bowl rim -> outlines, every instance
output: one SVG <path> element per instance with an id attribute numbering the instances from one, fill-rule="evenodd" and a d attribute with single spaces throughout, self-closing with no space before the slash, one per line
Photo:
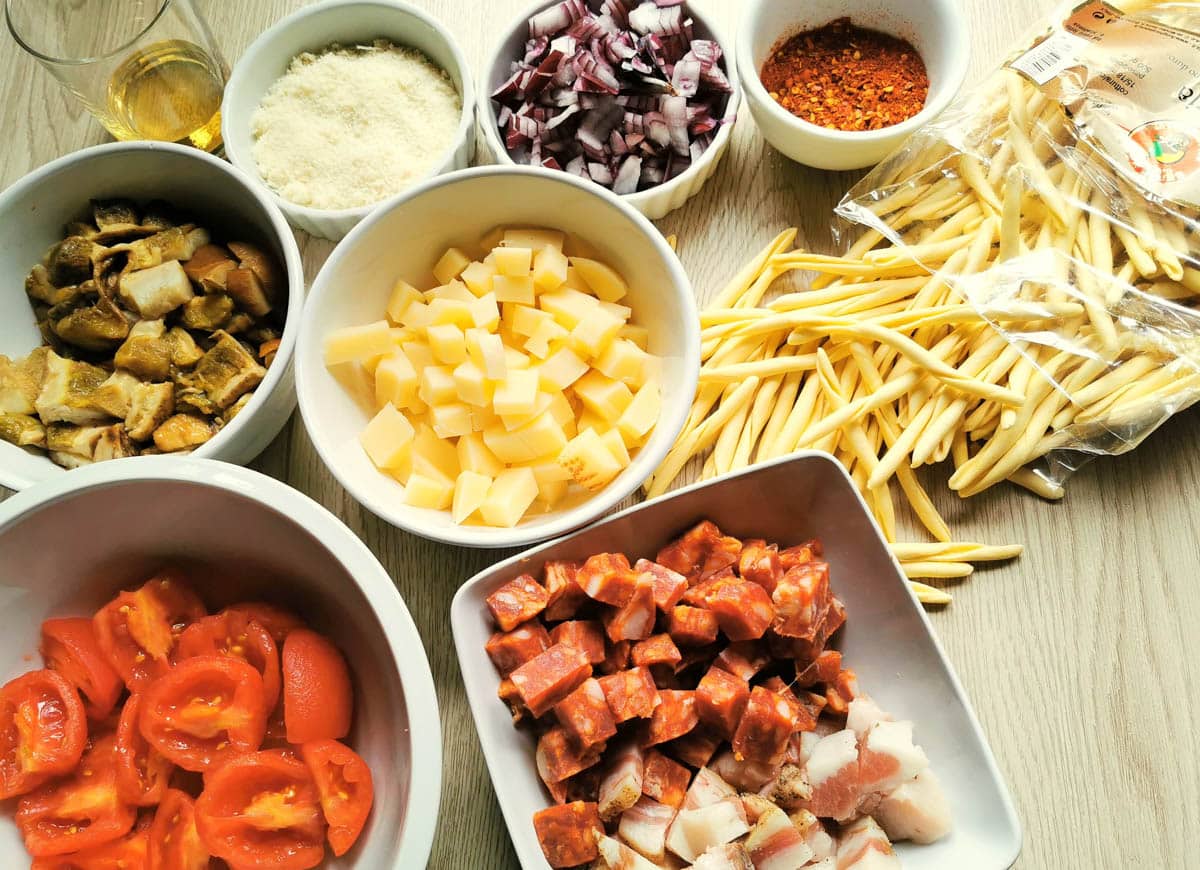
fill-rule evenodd
<path id="1" fill-rule="evenodd" d="M 830 454 L 819 450 L 803 449 L 784 456 L 686 486 L 604 517 L 567 535 L 530 547 L 477 573 L 461 585 L 451 602 L 450 621 L 460 671 L 464 674 L 464 688 L 479 742 L 494 788 L 512 762 L 489 753 L 485 734 L 492 731 L 481 727 L 483 702 L 494 697 L 490 692 L 486 699 L 471 691 L 465 676 L 482 650 L 467 646 L 472 642 L 461 629 L 473 615 L 470 611 L 474 600 L 483 598 L 482 590 L 490 582 L 499 582 L 503 573 L 530 561 L 536 561 L 540 554 L 601 527 L 696 492 L 719 488 L 734 480 L 753 475 L 768 474 L 778 467 L 794 463 L 818 461 L 830 466 L 851 493 L 868 521 L 878 544 L 888 555 L 896 582 L 901 583 L 945 672 L 956 699 L 961 703 L 972 734 L 979 746 L 989 775 L 997 786 L 1005 818 L 1014 835 L 1013 850 L 1002 866 L 1010 867 L 1020 854 L 1023 843 L 1023 830 L 1012 794 L 969 696 L 928 615 L 913 591 L 875 518 L 844 466 Z M 499 803 L 515 850 L 518 846 L 512 836 L 516 822 L 523 824 L 528 820 L 515 818 L 515 808 L 500 798 Z M 524 855 L 518 853 L 518 859 L 525 867 Z M 532 756 L 524 761 L 532 764 Z"/>
<path id="2" fill-rule="evenodd" d="M 288 276 L 288 304 L 276 356 L 246 407 L 208 441 L 188 455 L 204 458 L 221 449 L 251 425 L 254 418 L 278 388 L 283 387 L 293 361 L 305 298 L 305 282 L 302 258 L 294 235 L 282 211 L 244 171 L 228 162 L 193 147 L 171 143 L 148 141 L 127 141 L 100 144 L 69 153 L 32 170 L 0 193 L 0 216 L 6 212 L 12 201 L 26 194 L 62 171 L 77 164 L 124 152 L 165 152 L 206 164 L 222 173 L 239 186 L 264 209 L 270 224 L 270 229 L 281 249 Z M 0 484 L 19 491 L 40 483 L 19 474 L 0 464 Z M 64 473 L 82 469 L 59 469 Z"/>
<path id="3" fill-rule="evenodd" d="M 665 427 L 670 439 L 663 439 L 657 454 L 641 450 L 628 468 L 646 468 L 645 478 L 617 487 L 612 482 L 552 522 L 534 528 L 520 525 L 507 529 L 455 525 L 434 529 L 396 514 L 394 505 L 365 495 L 336 460 L 320 435 L 321 422 L 305 352 L 296 352 L 296 385 L 300 414 L 309 437 L 323 463 L 354 500 L 387 523 L 427 539 L 458 546 L 486 549 L 519 547 L 554 538 L 594 521 L 635 491 L 663 459 L 686 422 L 686 412 L 671 422 L 660 418 L 655 431 Z M 304 349 L 320 341 L 322 325 L 317 322 L 318 300 L 339 290 L 328 276 L 353 255 L 359 239 L 410 201 L 445 186 L 496 176 L 511 176 L 564 184 L 601 199 L 631 221 L 661 255 L 685 308 L 695 309 L 694 291 L 680 261 L 656 227 L 630 203 L 589 181 L 564 173 L 514 165 L 497 164 L 461 170 L 435 177 L 384 202 L 338 244 L 312 283 L 300 326 L 298 343 Z M 675 387 L 693 395 L 698 381 L 700 350 L 699 315 L 687 317 L 679 328 L 683 335 L 684 381 Z"/>
<path id="4" fill-rule="evenodd" d="M 409 711 L 426 710 L 429 714 L 420 722 L 411 714 L 408 732 L 413 756 L 409 759 L 410 797 L 402 824 L 395 867 L 426 866 L 437 827 L 442 779 L 442 750 L 439 705 L 431 671 L 419 631 L 403 599 L 386 570 L 366 546 L 338 517 L 303 493 L 260 472 L 216 460 L 188 457 L 144 456 L 79 468 L 67 479 L 54 480 L 17 494 L 0 504 L 0 535 L 32 512 L 88 491 L 133 482 L 177 482 L 204 486 L 252 500 L 265 509 L 281 514 L 310 533 L 345 569 L 378 616 L 403 686 L 406 707 Z"/>
<path id="5" fill-rule="evenodd" d="M 727 75 L 732 87 L 724 114 L 713 140 L 697 160 L 676 177 L 642 191 L 614 195 L 638 208 L 647 207 L 652 199 L 673 193 L 691 184 L 694 178 L 719 158 L 733 132 L 741 105 L 743 90 L 734 44 L 722 28 L 696 8 L 695 2 L 687 5 L 688 15 L 710 33 L 713 40 L 721 47 Z M 489 51 L 479 72 L 480 83 L 477 89 L 479 125 L 490 152 L 502 165 L 523 166 L 512 158 L 500 137 L 496 112 L 492 104 L 490 74 L 504 45 L 515 31 L 528 26 L 528 19 L 538 12 L 557 4 L 561 0 L 535 0 L 502 31 L 493 48 Z M 570 175 L 564 171 L 528 166 L 527 168 L 558 175 Z M 612 191 L 596 183 L 600 189 Z"/>
<path id="6" fill-rule="evenodd" d="M 227 158 L 265 192 L 285 214 L 294 214 L 310 222 L 364 217 L 397 194 L 392 194 L 372 204 L 341 209 L 322 209 L 291 202 L 276 192 L 261 178 L 252 154 L 243 153 L 228 132 L 236 126 L 248 126 L 251 118 L 235 117 L 227 108 L 230 93 L 247 86 L 246 72 L 249 62 L 302 20 L 334 10 L 352 6 L 370 7 L 405 14 L 422 22 L 438 33 L 448 46 L 462 84 L 460 96 L 462 104 L 459 121 L 455 136 L 438 161 L 423 175 L 414 180 L 407 190 L 446 172 L 452 164 L 459 148 L 472 137 L 475 123 L 475 87 L 469 62 L 450 30 L 428 12 L 403 0 L 322 0 L 281 18 L 258 36 L 244 51 L 234 66 L 226 83 L 222 106 L 222 139 Z"/>
<path id="7" fill-rule="evenodd" d="M 945 110 L 960 92 L 969 68 L 971 55 L 965 14 L 954 0 L 930 0 L 939 6 L 946 28 L 950 34 L 951 58 L 944 81 L 936 91 L 931 90 L 921 111 L 905 121 L 877 130 L 849 131 L 828 128 L 811 123 L 788 112 L 772 99 L 762 83 L 758 70 L 754 67 L 751 41 L 758 31 L 761 11 L 771 0 L 750 0 L 750 4 L 740 21 L 737 38 L 739 71 L 748 102 L 751 106 L 767 113 L 772 120 L 806 136 L 821 138 L 831 144 L 880 144 L 891 140 L 904 138 L 932 121 Z M 791 31 L 786 31 L 776 36 L 776 41 Z"/>

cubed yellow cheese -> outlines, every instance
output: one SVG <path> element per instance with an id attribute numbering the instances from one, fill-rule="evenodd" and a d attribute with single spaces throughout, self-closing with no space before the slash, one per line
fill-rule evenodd
<path id="1" fill-rule="evenodd" d="M 540 365 L 538 369 L 541 382 L 544 387 L 563 391 L 589 371 L 589 366 L 572 350 L 567 347 L 562 347 L 547 358 Z"/>
<path id="2" fill-rule="evenodd" d="M 531 462 L 557 455 L 568 442 L 561 426 L 547 413 L 536 417 L 520 428 L 509 431 L 501 424 L 490 427 L 483 432 L 484 443 L 500 461 L 507 463 Z"/>
<path id="3" fill-rule="evenodd" d="M 557 290 L 565 283 L 569 266 L 567 258 L 558 250 L 549 246 L 537 252 L 534 258 L 532 276 L 534 283 L 539 291 L 548 292 Z"/>
<path id="4" fill-rule="evenodd" d="M 577 433 L 589 429 L 595 430 L 597 434 L 603 434 L 612 428 L 612 424 L 601 417 L 591 409 L 585 408 L 579 415 L 577 421 Z"/>
<path id="5" fill-rule="evenodd" d="M 630 455 L 621 435 L 619 431 L 614 428 L 600 435 L 601 440 L 622 469 L 629 466 L 631 460 Z"/>
<path id="6" fill-rule="evenodd" d="M 471 424 L 473 432 L 481 432 L 500 423 L 500 418 L 491 410 L 490 406 L 471 406 Z"/>
<path id="7" fill-rule="evenodd" d="M 574 426 L 576 419 L 576 414 L 565 394 L 557 389 L 541 395 L 549 395 L 550 400 L 546 409 L 556 421 L 565 428 L 569 425 Z"/>
<path id="8" fill-rule="evenodd" d="M 541 323 L 530 337 L 526 341 L 523 346 L 530 354 L 540 359 L 544 359 L 550 355 L 552 342 L 559 342 L 571 335 L 560 325 L 552 319 L 552 320 Z"/>
<path id="9" fill-rule="evenodd" d="M 627 284 L 619 274 L 611 267 L 599 261 L 582 257 L 572 257 L 569 262 L 599 299 L 608 302 L 616 302 L 626 296 L 628 292 Z"/>
<path id="10" fill-rule="evenodd" d="M 446 324 L 454 324 L 464 329 L 476 325 L 473 315 L 472 304 L 460 300 L 439 298 L 428 303 L 429 319 L 427 326 Z M 479 302 L 473 298 L 474 302 Z"/>
<path id="11" fill-rule="evenodd" d="M 475 328 L 479 328 L 491 331 L 498 327 L 500 320 L 500 312 L 495 293 L 489 293 L 473 301 L 470 306 L 470 312 L 472 324 Z"/>
<path id="12" fill-rule="evenodd" d="M 388 470 L 399 469 L 411 460 L 415 432 L 413 427 L 401 412 L 389 404 L 384 406 L 367 425 L 360 435 L 360 441 L 369 458 L 378 468 Z"/>
<path id="13" fill-rule="evenodd" d="M 462 469 L 490 477 L 494 477 L 506 467 L 491 451 L 485 444 L 481 433 L 474 432 L 459 438 L 456 447 L 456 451 L 459 464 Z"/>
<path id="14" fill-rule="evenodd" d="M 492 291 L 492 283 L 497 271 L 493 266 L 480 262 L 473 262 L 460 274 L 460 279 L 476 297 L 482 296 Z"/>
<path id="15" fill-rule="evenodd" d="M 583 430 L 563 448 L 558 457 L 558 462 L 571 476 L 573 480 L 591 492 L 600 490 L 621 472 L 621 467 L 599 435 L 591 428 Z"/>
<path id="16" fill-rule="evenodd" d="M 471 360 L 482 369 L 486 377 L 491 380 L 501 380 L 506 376 L 508 367 L 506 349 L 500 336 L 477 328 L 472 328 L 466 332 L 467 349 Z"/>
<path id="17" fill-rule="evenodd" d="M 410 341 L 402 346 L 402 351 L 412 364 L 418 376 L 426 367 L 434 364 L 433 352 L 424 341 Z"/>
<path id="18" fill-rule="evenodd" d="M 510 468 L 498 475 L 489 490 L 479 510 L 484 522 L 494 527 L 512 527 L 517 524 L 537 497 L 538 491 L 537 483 L 532 471 L 528 468 Z"/>
<path id="19" fill-rule="evenodd" d="M 538 392 L 534 404 L 528 411 L 517 414 L 506 414 L 500 415 L 500 419 L 507 430 L 511 431 L 525 425 L 538 415 L 550 412 L 553 399 L 549 393 Z M 556 419 L 561 425 L 563 421 Z"/>
<path id="20" fill-rule="evenodd" d="M 570 338 L 575 347 L 593 357 L 601 355 L 615 337 L 624 321 L 598 309 L 585 319 L 579 322 L 571 331 Z"/>
<path id="21" fill-rule="evenodd" d="M 555 459 L 527 466 L 533 471 L 538 488 L 538 501 L 542 502 L 547 508 L 553 508 L 564 498 L 567 493 L 571 479 L 564 468 Z"/>
<path id="22" fill-rule="evenodd" d="M 456 384 L 450 368 L 445 366 L 430 365 L 425 367 L 420 374 L 419 398 L 426 403 L 433 406 L 454 401 L 457 396 Z"/>
<path id="23" fill-rule="evenodd" d="M 535 303 L 535 296 L 533 279 L 527 276 L 513 277 L 498 274 L 493 280 L 492 285 L 496 300 L 501 303 L 517 303 L 521 305 L 530 306 Z"/>
<path id="24" fill-rule="evenodd" d="M 429 411 L 431 424 L 435 433 L 441 438 L 448 439 L 470 434 L 472 430 L 471 407 L 464 403 L 453 402 L 432 406 Z"/>
<path id="25" fill-rule="evenodd" d="M 659 418 L 661 405 L 660 390 L 657 381 L 649 381 L 640 388 L 630 403 L 617 420 L 616 426 L 628 446 L 632 446 L 641 442 L 651 430 Z"/>
<path id="26" fill-rule="evenodd" d="M 570 387 L 587 408 L 593 411 L 601 418 L 611 423 L 616 421 L 632 401 L 633 394 L 626 385 L 607 377 L 599 372 L 592 369 Z"/>
<path id="27" fill-rule="evenodd" d="M 543 229 L 513 228 L 503 231 L 502 242 L 504 246 L 531 248 L 536 251 L 546 248 L 561 252 L 564 242 L 564 234 L 559 231 Z"/>
<path id="28" fill-rule="evenodd" d="M 415 369 L 407 356 L 398 349 L 392 353 L 383 357 L 376 366 L 374 386 L 377 403 L 381 406 L 385 403 L 390 403 L 398 408 L 408 408 L 417 397 L 419 385 L 419 379 Z"/>
<path id="29" fill-rule="evenodd" d="M 458 399 L 470 405 L 483 406 L 490 403 L 494 387 L 492 383 L 488 381 L 479 365 L 472 360 L 468 359 L 459 364 L 452 373 L 455 382 Z"/>
<path id="30" fill-rule="evenodd" d="M 401 323 L 404 327 L 418 330 L 423 329 L 433 322 L 433 313 L 426 302 L 414 301 L 405 308 Z"/>
<path id="31" fill-rule="evenodd" d="M 579 323 L 592 317 L 599 311 L 599 303 L 596 298 L 584 292 L 568 288 L 562 288 L 550 293 L 544 293 L 538 297 L 538 304 L 540 308 L 551 313 L 566 329 L 574 329 Z"/>
<path id="32" fill-rule="evenodd" d="M 632 342 L 625 339 L 615 338 L 595 362 L 595 368 L 610 378 L 621 381 L 633 387 L 640 386 L 646 380 L 646 364 L 647 354 Z"/>
<path id="33" fill-rule="evenodd" d="M 533 250 L 526 246 L 506 246 L 498 247 L 492 251 L 493 260 L 499 275 L 512 277 L 527 278 L 532 267 Z"/>
<path id="34" fill-rule="evenodd" d="M 568 265 L 565 279 L 563 283 L 563 289 L 571 289 L 592 296 L 591 290 L 575 268 Z"/>
<path id="35" fill-rule="evenodd" d="M 392 322 L 398 325 L 404 323 L 404 313 L 410 304 L 423 301 L 423 294 L 413 286 L 402 280 L 397 280 L 392 289 L 387 306 L 387 315 Z"/>
<path id="36" fill-rule="evenodd" d="M 460 248 L 450 247 L 433 268 L 434 277 L 443 285 L 447 284 L 459 276 L 467 266 L 471 263 L 471 259 Z"/>
<path id="37" fill-rule="evenodd" d="M 618 333 L 618 337 L 630 341 L 639 347 L 642 351 L 648 351 L 648 330 L 644 327 L 636 324 L 626 323 Z"/>
<path id="38" fill-rule="evenodd" d="M 493 482 L 492 477 L 464 469 L 457 478 L 455 485 L 452 504 L 452 518 L 456 524 L 461 524 L 471 517 L 482 505 Z"/>
<path id="39" fill-rule="evenodd" d="M 455 443 L 438 437 L 431 427 L 425 424 L 419 424 L 416 428 L 416 434 L 413 440 L 413 471 L 427 477 L 444 480 L 452 485 L 460 470 Z"/>
<path id="40" fill-rule="evenodd" d="M 349 362 L 364 362 L 370 359 L 387 354 L 394 347 L 391 332 L 391 327 L 387 320 L 380 320 L 366 325 L 342 328 L 329 334 L 325 341 L 325 361 L 328 366 Z"/>
<path id="41" fill-rule="evenodd" d="M 521 370 L 531 368 L 532 362 L 528 356 L 515 348 L 506 345 L 503 350 L 506 368 L 510 370 Z"/>
<path id="42" fill-rule="evenodd" d="M 515 335 L 527 337 L 532 336 L 543 322 L 555 323 L 554 318 L 550 313 L 531 306 L 517 304 L 507 309 L 507 315 L 501 319 Z"/>
<path id="43" fill-rule="evenodd" d="M 405 487 L 405 503 L 410 506 L 435 510 L 444 510 L 451 506 L 454 493 L 454 484 L 443 479 L 427 477 L 414 471 L 410 476 Z"/>
<path id="44" fill-rule="evenodd" d="M 435 359 L 439 362 L 449 365 L 457 365 L 467 359 L 467 352 L 463 330 L 453 324 L 447 323 L 428 327 L 426 331 L 427 340 Z"/>
<path id="45" fill-rule="evenodd" d="M 470 304 L 476 297 L 467 287 L 464 283 L 456 279 L 445 284 L 431 289 L 425 295 L 425 302 L 432 302 L 437 299 L 452 300 L 464 302 Z"/>
<path id="46" fill-rule="evenodd" d="M 537 370 L 525 369 L 523 370 L 510 370 L 504 380 L 497 384 L 493 399 L 493 410 L 500 416 L 533 413 L 538 392 L 539 378 Z"/>
<path id="47" fill-rule="evenodd" d="M 626 306 L 617 303 L 605 301 L 601 301 L 597 304 L 601 310 L 614 317 L 620 320 L 623 326 L 632 316 L 632 309 Z"/>

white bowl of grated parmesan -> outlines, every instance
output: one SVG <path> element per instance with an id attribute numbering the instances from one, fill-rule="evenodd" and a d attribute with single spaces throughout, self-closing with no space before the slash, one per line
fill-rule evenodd
<path id="1" fill-rule="evenodd" d="M 381 202 L 439 174 L 467 167 L 475 151 L 474 88 L 466 59 L 446 28 L 424 11 L 398 0 L 325 0 L 283 18 L 251 44 L 233 69 L 222 105 L 222 130 L 228 159 L 266 189 L 294 227 L 330 240 L 339 240 Z"/>

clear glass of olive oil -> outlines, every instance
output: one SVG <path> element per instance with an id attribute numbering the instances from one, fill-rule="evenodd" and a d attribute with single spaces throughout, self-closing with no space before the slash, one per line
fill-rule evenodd
<path id="1" fill-rule="evenodd" d="M 119 140 L 153 140 L 189 144 L 210 152 L 221 148 L 220 107 L 228 71 L 207 25 L 190 0 L 6 0 L 7 24 L 17 42 L 32 55 Z"/>

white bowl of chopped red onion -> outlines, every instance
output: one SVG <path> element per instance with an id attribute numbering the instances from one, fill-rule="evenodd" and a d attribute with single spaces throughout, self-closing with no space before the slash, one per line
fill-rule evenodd
<path id="1" fill-rule="evenodd" d="M 480 119 L 484 139 L 495 161 L 565 171 L 610 189 L 649 218 L 658 219 L 686 203 L 714 173 L 727 148 L 742 94 L 729 43 L 695 8 L 679 0 L 543 0 L 514 22 L 482 69 L 479 91 Z"/>

